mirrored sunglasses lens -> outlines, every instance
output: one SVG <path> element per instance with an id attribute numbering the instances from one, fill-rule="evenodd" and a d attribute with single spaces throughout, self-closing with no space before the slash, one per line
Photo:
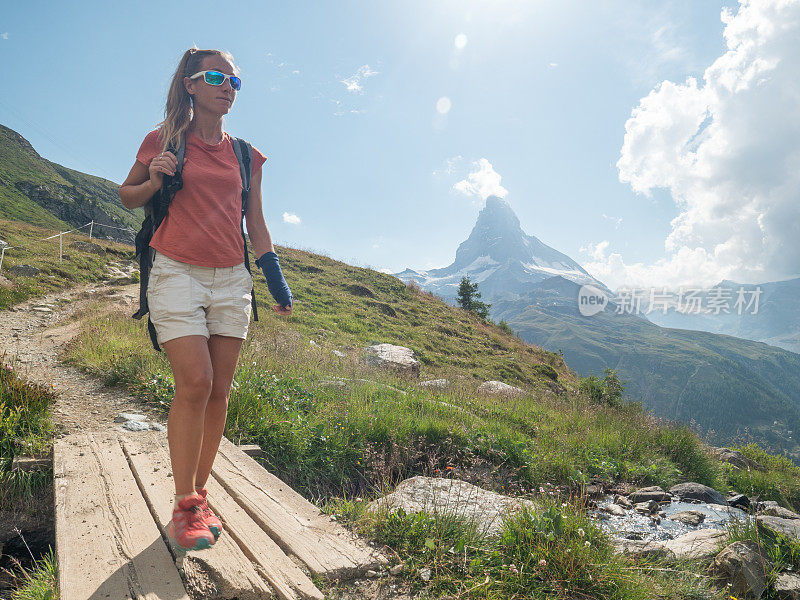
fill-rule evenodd
<path id="1" fill-rule="evenodd" d="M 224 81 L 225 78 L 223 74 L 218 72 L 211 71 L 205 73 L 205 81 L 212 85 L 221 85 Z"/>
<path id="2" fill-rule="evenodd" d="M 234 90 L 239 90 L 241 87 L 241 79 L 237 77 L 231 75 L 230 79 L 231 85 Z"/>

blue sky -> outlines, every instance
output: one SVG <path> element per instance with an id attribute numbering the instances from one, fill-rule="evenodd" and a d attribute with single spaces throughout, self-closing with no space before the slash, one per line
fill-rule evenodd
<path id="1" fill-rule="evenodd" d="M 398 2 L 287 2 L 189 3 L 28 2 L 16 4 L 0 16 L 0 57 L 13 71 L 0 92 L 0 122 L 24 135 L 44 158 L 121 183 L 129 171 L 142 138 L 162 119 L 166 88 L 180 56 L 189 45 L 230 50 L 240 68 L 243 87 L 225 123 L 226 130 L 251 141 L 268 156 L 262 186 L 266 221 L 276 243 L 320 252 L 355 265 L 394 271 L 440 267 L 452 262 L 458 244 L 466 238 L 483 203 L 480 195 L 468 195 L 457 189 L 483 158 L 497 175 L 526 232 L 616 281 L 635 263 L 651 265 L 665 256 L 665 242 L 681 209 L 675 199 L 678 184 L 650 185 L 649 196 L 620 178 L 618 163 L 631 111 L 663 81 L 684 82 L 688 76 L 702 80 L 704 70 L 726 51 L 720 12 L 726 4 L 735 12 L 738 3 L 688 0 L 667 2 L 610 0 L 606 2 L 495 0 L 416 1 Z M 597 247 L 614 248 L 627 264 L 613 275 L 613 263 Z"/>

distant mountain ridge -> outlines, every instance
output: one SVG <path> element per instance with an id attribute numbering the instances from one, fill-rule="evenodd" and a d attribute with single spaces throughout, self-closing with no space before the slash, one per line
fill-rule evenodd
<path id="1" fill-rule="evenodd" d="M 756 440 L 775 451 L 800 459 L 800 446 L 792 432 L 800 431 L 800 355 L 765 343 L 714 333 L 661 327 L 639 314 L 618 314 L 611 291 L 564 254 L 525 234 L 507 202 L 490 196 L 467 240 L 459 246 L 454 263 L 445 268 L 422 271 L 407 269 L 394 275 L 404 281 L 414 280 L 425 289 L 453 302 L 462 275 L 478 282 L 483 301 L 491 303 L 490 316 L 494 321 L 505 320 L 523 340 L 552 351 L 561 350 L 568 365 L 582 375 L 601 375 L 605 368 L 616 369 L 631 397 L 639 399 L 658 416 L 694 423 L 719 443 L 729 443 L 748 432 Z M 578 309 L 578 292 L 583 284 L 591 284 L 609 295 L 611 302 L 597 315 L 583 317 Z"/>
<path id="2" fill-rule="evenodd" d="M 116 227 L 138 230 L 142 220 L 142 209 L 132 211 L 122 206 L 118 194 L 119 184 L 65 167 L 41 157 L 24 137 L 8 127 L 0 125 L 0 218 L 19 221 L 43 227 L 65 230 L 84 225 L 91 221 Z M 135 233 L 104 227 L 95 227 L 93 231 L 95 236 L 133 244 Z"/>

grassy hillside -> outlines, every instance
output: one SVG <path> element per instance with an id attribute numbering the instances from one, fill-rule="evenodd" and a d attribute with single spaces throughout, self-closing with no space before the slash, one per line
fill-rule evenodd
<path id="1" fill-rule="evenodd" d="M 0 124 L 0 218 L 19 221 L 43 227 L 65 230 L 93 221 L 119 227 L 129 227 L 138 230 L 142 219 L 141 209 L 132 212 L 121 205 L 117 192 L 119 184 L 67 168 L 42 158 L 21 135 Z M 107 228 L 95 227 L 96 236 L 132 242 L 133 234 Z"/>
<path id="2" fill-rule="evenodd" d="M 55 231 L 19 222 L 0 219 L 0 238 L 9 244 L 10 249 L 6 251 L 0 274 L 0 311 L 28 298 L 73 286 L 80 283 L 100 281 L 108 278 L 106 267 L 110 261 L 128 261 L 134 258 L 134 250 L 132 246 L 106 240 L 94 240 L 106 253 L 101 255 L 76 249 L 69 245 L 76 240 L 88 241 L 88 237 L 77 233 L 64 236 L 63 243 L 65 257 L 59 262 L 59 239 L 42 240 L 53 235 Z M 42 272 L 36 277 L 12 276 L 10 270 L 14 266 L 23 264 L 34 266 Z"/>
<path id="3" fill-rule="evenodd" d="M 503 318 L 524 340 L 551 350 L 561 349 L 568 364 L 581 375 L 600 374 L 606 368 L 614 368 L 625 382 L 629 396 L 640 400 L 656 415 L 695 424 L 719 444 L 755 441 L 778 453 L 800 460 L 800 443 L 792 432 L 800 431 L 800 355 L 766 344 L 719 334 L 661 327 L 634 315 L 620 315 L 605 311 L 590 317 L 580 315 L 574 303 L 544 292 L 518 301 L 495 301 L 492 313 L 498 319 Z"/>

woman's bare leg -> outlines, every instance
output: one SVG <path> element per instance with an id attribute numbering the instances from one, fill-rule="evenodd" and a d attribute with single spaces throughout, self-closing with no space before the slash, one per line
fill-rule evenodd
<path id="1" fill-rule="evenodd" d="M 214 376 L 208 341 L 201 335 L 192 335 L 173 339 L 162 344 L 172 368 L 175 384 L 175 394 L 168 417 L 168 438 L 176 495 L 193 494 L 198 462 L 203 439 L 204 423 L 204 415 L 212 387 Z"/>
<path id="2" fill-rule="evenodd" d="M 225 427 L 229 395 L 243 340 L 239 338 L 216 335 L 212 335 L 208 342 L 208 346 L 213 372 L 213 379 L 211 391 L 205 410 L 204 429 L 203 441 L 195 478 L 195 485 L 202 488 L 205 484 L 211 471 Z"/>

